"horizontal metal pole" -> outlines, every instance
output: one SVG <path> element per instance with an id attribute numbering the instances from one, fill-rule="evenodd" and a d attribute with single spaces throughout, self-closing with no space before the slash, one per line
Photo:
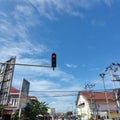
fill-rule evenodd
<path id="1" fill-rule="evenodd" d="M 16 63 L 14 64 L 5 62 L 5 63 L 0 62 L 0 64 L 4 64 L 13 65 L 26 66 L 41 67 L 46 67 L 51 68 L 51 66 L 44 65 L 40 65 L 30 64 L 24 64 Z"/>
<path id="2" fill-rule="evenodd" d="M 111 80 L 114 81 L 120 81 L 120 80 Z"/>

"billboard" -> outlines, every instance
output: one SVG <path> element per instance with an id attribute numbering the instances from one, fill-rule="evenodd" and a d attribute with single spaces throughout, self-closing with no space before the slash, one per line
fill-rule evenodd
<path id="1" fill-rule="evenodd" d="M 19 103 L 19 107 L 23 106 L 24 105 L 28 102 L 28 96 L 29 92 L 30 82 L 28 81 L 24 78 L 22 84 L 20 94 Z"/>
<path id="2" fill-rule="evenodd" d="M 16 58 L 17 57 L 11 57 L 10 59 L 1 65 L 0 74 L 0 104 L 5 105 L 7 105 L 9 100 L 9 95 L 12 82 L 13 77 L 14 69 Z"/>

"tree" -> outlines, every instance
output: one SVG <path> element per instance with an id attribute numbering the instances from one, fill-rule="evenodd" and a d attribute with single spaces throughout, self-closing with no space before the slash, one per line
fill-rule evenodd
<path id="1" fill-rule="evenodd" d="M 3 112 L 4 106 L 2 105 L 0 105 L 0 118 L 3 114 Z"/>
<path id="2" fill-rule="evenodd" d="M 18 120 L 19 119 L 18 114 L 19 116 L 19 110 L 16 110 L 12 115 L 12 117 L 11 115 L 12 120 Z"/>
<path id="3" fill-rule="evenodd" d="M 48 109 L 48 107 L 46 103 L 44 102 L 35 101 L 33 102 L 27 103 L 26 107 L 23 109 L 22 110 L 20 120 L 24 120 L 29 119 L 30 120 L 34 120 L 40 115 L 44 116 L 42 115 L 48 115 L 48 111 L 47 113 Z M 16 112 L 17 113 L 14 113 L 13 117 L 12 115 L 13 120 L 18 120 L 18 112 Z"/>
<path id="4" fill-rule="evenodd" d="M 23 113 L 24 115 L 22 116 L 25 116 L 26 119 L 26 117 L 33 120 L 37 118 L 37 116 L 42 115 L 48 115 L 48 111 L 47 113 L 48 109 L 47 104 L 45 102 L 33 101 L 35 102 L 28 103 L 26 107 L 24 108 Z"/>
<path id="5" fill-rule="evenodd" d="M 40 111 L 39 111 L 41 115 L 48 115 L 48 108 L 49 108 L 45 102 L 40 102 L 39 104 L 40 108 L 39 106 L 40 110 L 39 108 Z"/>

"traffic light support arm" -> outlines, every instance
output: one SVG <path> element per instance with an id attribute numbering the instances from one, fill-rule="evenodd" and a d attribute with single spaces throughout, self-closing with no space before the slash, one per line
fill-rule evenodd
<path id="1" fill-rule="evenodd" d="M 24 64 L 16 63 L 14 64 L 10 63 L 6 63 L 8 62 L 4 63 L 0 62 L 0 64 L 6 64 L 13 65 L 26 66 L 41 67 L 44 67 L 51 68 L 51 66 L 44 65 L 40 65 L 30 64 Z"/>

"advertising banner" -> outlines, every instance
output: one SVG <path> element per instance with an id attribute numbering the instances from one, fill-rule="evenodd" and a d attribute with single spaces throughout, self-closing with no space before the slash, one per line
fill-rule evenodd
<path id="1" fill-rule="evenodd" d="M 5 105 L 7 105 L 8 104 L 10 91 L 11 86 L 13 77 L 14 69 L 16 58 L 17 57 L 13 57 L 11 58 L 7 61 L 1 65 L 0 76 L 0 104 Z"/>
<path id="2" fill-rule="evenodd" d="M 29 81 L 28 81 L 25 79 L 23 79 L 21 90 L 20 97 L 20 107 L 21 105 L 24 106 L 28 101 L 28 97 L 30 84 Z"/>

